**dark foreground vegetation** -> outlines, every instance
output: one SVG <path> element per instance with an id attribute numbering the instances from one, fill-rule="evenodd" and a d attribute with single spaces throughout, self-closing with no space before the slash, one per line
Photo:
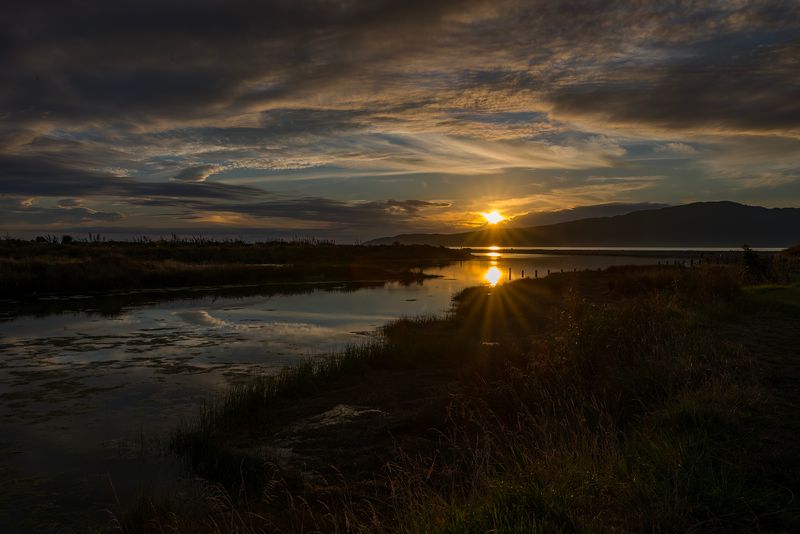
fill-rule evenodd
<path id="1" fill-rule="evenodd" d="M 800 285 L 785 272 L 780 284 L 742 285 L 768 273 L 724 266 L 693 268 L 653 266 L 554 275 L 542 280 L 523 280 L 494 288 L 471 288 L 458 296 L 450 316 L 397 321 L 385 327 L 381 339 L 328 358 L 310 361 L 274 377 L 258 377 L 214 400 L 196 421 L 176 434 L 171 446 L 199 477 L 181 497 L 152 495 L 115 513 L 115 528 L 128 532 L 393 532 L 800 531 L 800 402 L 796 394 L 800 381 L 797 334 L 800 330 Z"/>
<path id="2" fill-rule="evenodd" d="M 418 269 L 468 258 L 470 253 L 431 246 L 374 246 L 344 245 L 313 241 L 251 243 L 199 240 L 140 240 L 136 242 L 80 241 L 65 236 L 60 240 L 54 238 L 29 241 L 10 239 L 0 240 L 0 297 L 24 297 L 47 294 L 72 294 L 80 292 L 240 284 L 368 280 L 419 280 L 427 277 Z"/>

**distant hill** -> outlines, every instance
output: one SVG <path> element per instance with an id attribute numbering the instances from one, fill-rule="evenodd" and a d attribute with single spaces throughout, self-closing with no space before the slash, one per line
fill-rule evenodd
<path id="1" fill-rule="evenodd" d="M 800 208 L 768 208 L 722 201 L 718 202 L 701 202 L 663 208 L 644 210 L 611 217 L 595 217 L 555 224 L 521 228 L 490 227 L 482 230 L 452 234 L 407 234 L 373 240 L 366 244 L 425 244 L 451 246 L 545 246 L 624 247 L 667 246 L 684 247 L 723 246 L 738 247 L 745 243 L 755 247 L 786 247 L 800 242 Z"/>
<path id="2" fill-rule="evenodd" d="M 595 205 L 581 206 L 563 210 L 534 212 L 513 218 L 504 226 L 508 228 L 529 227 L 555 224 L 589 218 L 608 217 L 627 214 L 636 211 L 668 207 L 668 204 L 646 203 L 607 203 Z"/>

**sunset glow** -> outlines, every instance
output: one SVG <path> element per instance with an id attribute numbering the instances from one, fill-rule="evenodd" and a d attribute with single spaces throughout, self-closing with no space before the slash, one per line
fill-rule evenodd
<path id="1" fill-rule="evenodd" d="M 484 218 L 488 224 L 493 225 L 497 224 L 506 218 L 498 212 L 494 210 L 490 212 L 481 212 L 481 214 Z"/>

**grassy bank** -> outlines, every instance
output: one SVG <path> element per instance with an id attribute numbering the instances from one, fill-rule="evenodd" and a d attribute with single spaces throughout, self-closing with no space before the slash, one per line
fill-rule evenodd
<path id="1" fill-rule="evenodd" d="M 0 241 L 0 297 L 24 298 L 32 295 L 226 284 L 252 284 L 282 282 L 313 282 L 329 280 L 418 280 L 427 277 L 419 272 L 419 268 L 469 258 L 469 253 L 428 246 L 396 246 L 372 247 L 310 242 L 285 243 L 279 242 L 268 243 L 157 241 L 125 242 L 39 242 L 7 239 Z"/>
<path id="2" fill-rule="evenodd" d="M 276 531 L 374 532 L 735 531 L 796 531 L 800 526 L 800 451 L 796 445 L 799 377 L 796 342 L 800 302 L 798 286 L 742 287 L 740 270 L 727 268 L 634 267 L 561 275 L 463 291 L 448 317 L 397 321 L 387 326 L 380 340 L 326 359 L 309 362 L 275 377 L 258 377 L 210 403 L 197 421 L 174 436 L 173 447 L 207 483 L 198 485 L 192 499 L 147 499 L 118 514 L 120 530 L 153 531 L 271 532 Z"/>

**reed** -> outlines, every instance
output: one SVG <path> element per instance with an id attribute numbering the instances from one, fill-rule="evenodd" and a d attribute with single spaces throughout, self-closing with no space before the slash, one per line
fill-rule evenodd
<path id="1" fill-rule="evenodd" d="M 194 422 L 177 432 L 172 446 L 215 491 L 195 496 L 192 510 L 141 504 L 118 516 L 117 527 L 123 531 L 298 532 L 460 532 L 709 531 L 798 530 L 800 507 L 794 497 L 800 468 L 795 440 L 796 399 L 772 405 L 761 361 L 733 335 L 755 318 L 796 326 L 798 287 L 761 286 L 742 290 L 738 268 L 634 267 L 587 273 L 572 273 L 461 292 L 449 316 L 405 319 L 387 325 L 379 338 L 336 355 L 309 360 L 274 377 L 256 377 L 214 399 Z M 317 435 L 335 475 L 316 482 L 267 454 L 270 437 L 288 424 L 285 416 L 302 399 L 319 398 L 329 404 L 348 398 L 381 398 L 376 392 L 393 387 L 398 376 L 408 377 L 407 405 L 396 405 L 391 440 L 376 443 L 376 452 L 388 448 L 389 459 L 373 470 L 353 470 L 334 433 Z M 419 424 L 422 400 L 415 405 L 413 380 L 422 375 L 452 392 Z M 792 347 L 789 342 L 769 348 L 790 367 Z M 411 436 L 425 445 L 409 449 Z"/>

